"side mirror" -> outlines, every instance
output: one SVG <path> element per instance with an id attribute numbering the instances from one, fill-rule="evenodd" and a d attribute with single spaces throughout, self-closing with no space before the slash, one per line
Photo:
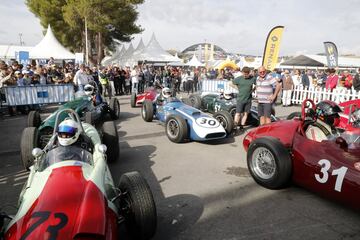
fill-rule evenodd
<path id="1" fill-rule="evenodd" d="M 335 141 L 336 143 L 337 144 L 341 147 L 339 148 L 345 149 L 349 146 L 348 145 L 345 139 L 341 137 L 337 137 Z"/>
<path id="2" fill-rule="evenodd" d="M 32 155 L 35 159 L 39 157 L 41 155 L 43 151 L 39 148 L 34 148 L 32 151 Z"/>
<path id="3" fill-rule="evenodd" d="M 98 151 L 103 154 L 105 154 L 107 150 L 107 146 L 103 144 L 100 144 L 98 147 Z"/>

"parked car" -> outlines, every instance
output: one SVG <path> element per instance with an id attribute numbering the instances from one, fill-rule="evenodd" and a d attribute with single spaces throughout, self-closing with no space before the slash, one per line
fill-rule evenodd
<path id="1" fill-rule="evenodd" d="M 147 89 L 146 89 L 144 93 L 137 94 L 136 92 L 133 92 L 131 96 L 130 103 L 131 107 L 133 108 L 137 106 L 141 106 L 145 100 L 147 100 L 154 101 L 158 93 L 156 89 L 157 88 L 152 87 Z"/>
<path id="2" fill-rule="evenodd" d="M 81 133 L 89 137 L 94 145 L 92 152 L 77 145 L 63 146 L 56 144 L 57 133 L 55 131 L 47 145 L 43 149 L 37 148 L 33 149 L 34 164 L 30 166 L 30 174 L 19 197 L 18 210 L 15 216 L 9 216 L 5 214 L 0 214 L 0 239 L 10 240 L 16 239 L 119 239 L 119 224 L 125 223 L 134 239 L 150 239 L 155 233 L 157 220 L 155 203 L 149 186 L 140 174 L 136 172 L 125 173 L 121 176 L 118 186 L 114 183 L 107 164 L 107 155 L 111 149 L 106 147 L 102 141 L 100 135 L 93 126 L 87 123 L 81 123 L 80 119 L 74 110 L 64 109 L 56 114 L 54 129 L 57 129 L 62 114 L 66 113 L 79 124 Z M 6 218 L 11 220 L 1 232 Z"/>
<path id="3" fill-rule="evenodd" d="M 251 175 L 258 184 L 269 189 L 277 189 L 286 187 L 292 182 L 310 190 L 320 194 L 325 197 L 336 200 L 359 210 L 360 192 L 360 133 L 359 129 L 350 133 L 353 137 L 351 141 L 346 136 L 347 132 L 333 140 L 326 140 L 319 142 L 311 140 L 306 137 L 305 132 L 308 126 L 313 123 L 314 119 L 307 119 L 305 107 L 309 104 L 312 110 L 315 111 L 315 104 L 310 100 L 305 100 L 302 105 L 302 114 L 300 118 L 294 118 L 290 120 L 282 120 L 269 124 L 261 126 L 249 132 L 244 138 L 243 145 L 247 153 L 247 164 Z"/>
<path id="4" fill-rule="evenodd" d="M 193 94 L 189 96 L 189 99 L 184 101 L 186 103 L 193 107 L 194 107 L 203 111 L 208 112 L 213 114 L 219 111 L 224 111 L 229 112 L 234 119 L 236 112 L 236 97 L 235 93 L 233 98 L 229 100 L 224 98 L 223 94 L 219 93 L 204 93 L 202 94 Z M 245 125 L 259 126 L 259 120 L 257 108 L 256 106 L 252 106 Z M 272 122 L 276 121 L 279 119 L 272 113 L 271 118 Z"/>
<path id="5" fill-rule="evenodd" d="M 146 122 L 150 122 L 155 118 L 159 120 L 160 122 L 165 123 L 165 131 L 170 141 L 178 143 L 188 140 L 203 141 L 224 138 L 231 133 L 234 127 L 233 120 L 230 114 L 224 111 L 220 111 L 211 116 L 202 112 L 195 108 L 188 106 L 178 99 L 174 97 L 171 97 L 163 103 L 159 103 L 156 101 L 152 102 L 148 100 L 144 101 L 141 112 L 143 118 Z"/>

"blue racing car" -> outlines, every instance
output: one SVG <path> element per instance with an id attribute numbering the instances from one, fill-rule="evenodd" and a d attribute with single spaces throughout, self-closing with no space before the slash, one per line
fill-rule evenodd
<path id="1" fill-rule="evenodd" d="M 170 141 L 177 143 L 183 142 L 187 140 L 203 141 L 224 138 L 233 131 L 234 125 L 231 115 L 227 112 L 221 111 L 217 112 L 212 116 L 206 114 L 184 103 L 178 99 L 173 97 L 170 97 L 161 103 L 154 101 L 145 100 L 142 106 L 141 114 L 143 119 L 147 122 L 151 122 L 155 118 L 159 120 L 160 122 L 165 123 L 165 128 L 166 134 Z"/>

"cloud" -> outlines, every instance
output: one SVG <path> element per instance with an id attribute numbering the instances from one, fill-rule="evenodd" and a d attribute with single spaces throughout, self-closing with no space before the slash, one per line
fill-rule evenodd
<path id="1" fill-rule="evenodd" d="M 332 41 L 336 43 L 340 53 L 360 53 L 358 41 L 360 37 L 360 14 L 355 10 L 360 9 L 360 2 L 356 0 L 341 1 L 333 0 L 305 0 L 301 1 L 293 0 L 246 0 L 242 1 L 232 0 L 221 1 L 215 0 L 149 0 L 138 6 L 139 16 L 137 23 L 146 30 L 141 34 L 135 35 L 134 44 L 142 37 L 145 43 L 150 40 L 151 34 L 155 33 L 158 40 L 164 49 L 176 49 L 181 51 L 191 45 L 205 41 L 217 44 L 224 49 L 230 52 L 257 55 L 262 55 L 266 37 L 270 29 L 277 25 L 284 25 L 285 29 L 280 50 L 280 55 L 290 55 L 299 52 L 316 53 L 323 52 L 323 41 Z M 1 0 L 0 11 L 0 21 L 4 23 L 0 37 L 2 42 L 15 43 L 19 41 L 19 33 L 23 34 L 24 41 L 29 45 L 36 45 L 42 39 L 42 28 L 38 20 L 27 8 L 24 2 L 20 0 Z"/>

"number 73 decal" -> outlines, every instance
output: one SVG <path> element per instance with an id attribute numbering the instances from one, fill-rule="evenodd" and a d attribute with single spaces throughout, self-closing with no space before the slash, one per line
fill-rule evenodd
<path id="1" fill-rule="evenodd" d="M 329 173 L 328 172 L 331 166 L 330 160 L 322 159 L 317 163 L 320 165 L 321 165 L 321 170 L 320 170 L 322 174 L 315 174 L 315 179 L 320 183 L 325 183 L 327 182 L 329 177 Z M 342 186 L 343 181 L 348 168 L 343 166 L 343 167 L 336 169 L 333 170 L 331 174 L 332 176 L 336 175 L 335 190 L 336 191 L 341 192 Z"/>

